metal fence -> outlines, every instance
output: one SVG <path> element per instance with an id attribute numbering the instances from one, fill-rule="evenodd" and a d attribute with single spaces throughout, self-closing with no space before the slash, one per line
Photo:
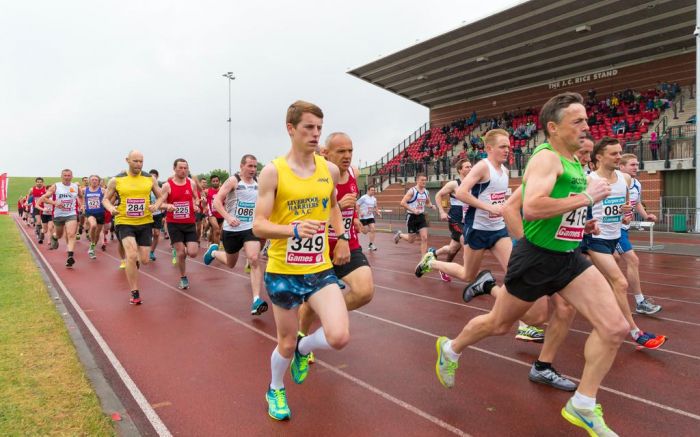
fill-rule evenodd
<path id="1" fill-rule="evenodd" d="M 696 222 L 696 214 L 698 211 L 695 205 L 695 198 L 687 196 L 664 196 L 660 198 L 660 213 L 657 224 L 655 228 L 657 231 L 690 232 L 694 231 Z"/>

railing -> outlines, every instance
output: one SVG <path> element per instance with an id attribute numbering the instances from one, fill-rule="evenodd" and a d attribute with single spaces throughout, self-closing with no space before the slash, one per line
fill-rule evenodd
<path id="1" fill-rule="evenodd" d="M 374 174 L 382 167 L 390 161 L 396 156 L 403 152 L 405 149 L 418 139 L 426 132 L 430 129 L 430 124 L 427 122 L 420 127 L 398 144 L 390 151 L 372 165 L 373 171 L 369 174 Z"/>
<path id="2" fill-rule="evenodd" d="M 695 227 L 696 214 L 697 210 L 695 206 L 695 198 L 687 196 L 664 196 L 660 198 L 660 202 L 658 222 L 655 229 L 659 231 L 667 231 L 682 232 L 693 231 Z"/>

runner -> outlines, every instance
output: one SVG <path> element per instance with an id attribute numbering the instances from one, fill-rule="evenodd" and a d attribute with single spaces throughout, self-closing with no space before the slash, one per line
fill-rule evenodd
<path id="1" fill-rule="evenodd" d="M 626 275 L 629 286 L 633 293 L 636 303 L 636 307 L 635 311 L 640 314 L 654 314 L 661 311 L 662 307 L 645 298 L 641 291 L 641 282 L 639 276 L 639 260 L 629 240 L 628 233 L 630 227 L 630 223 L 623 223 L 621 230 L 621 235 L 616 248 L 617 253 L 620 254 L 626 265 Z M 657 218 L 654 214 L 648 214 L 641 202 L 641 183 L 636 179 L 639 167 L 639 163 L 635 155 L 631 154 L 623 154 L 620 161 L 620 171 L 629 175 L 632 179 L 632 183 L 629 189 L 629 203 L 633 209 L 627 214 L 630 221 L 635 211 L 641 216 L 644 221 L 656 222 Z"/>
<path id="2" fill-rule="evenodd" d="M 369 187 L 367 193 L 358 200 L 357 205 L 359 212 L 360 221 L 362 226 L 361 231 L 364 234 L 369 234 L 369 244 L 368 249 L 371 251 L 376 251 L 377 249 L 374 243 L 376 234 L 375 220 L 374 213 L 381 219 L 381 214 L 376 197 L 375 198 L 376 191 L 375 187 Z"/>
<path id="3" fill-rule="evenodd" d="M 106 236 L 111 233 L 111 239 L 114 240 L 113 233 L 113 225 L 112 221 L 113 219 L 111 213 L 105 209 L 104 214 L 104 219 L 105 223 L 103 226 L 103 241 L 101 247 L 102 251 L 106 251 L 106 246 L 108 241 Z M 106 191 L 107 185 L 105 180 L 101 179 L 100 183 L 103 193 Z"/>
<path id="4" fill-rule="evenodd" d="M 340 208 L 343 219 L 344 228 L 342 233 L 335 232 L 334 228 L 330 228 L 328 234 L 329 248 L 332 262 L 335 247 L 339 239 L 346 239 L 351 253 L 349 262 L 341 265 L 334 265 L 335 276 L 350 287 L 343 295 L 348 312 L 361 307 L 372 301 L 374 293 L 374 285 L 372 271 L 359 243 L 356 224 L 357 216 L 356 206 L 358 189 L 355 175 L 359 174 L 359 170 L 351 166 L 353 150 L 352 140 L 347 134 L 340 132 L 330 133 L 326 140 L 325 146 L 321 148 L 321 154 L 328 161 L 336 165 L 339 170 L 339 177 L 336 183 L 336 200 Z M 317 317 L 313 309 L 309 305 L 303 304 L 300 311 L 300 335 L 306 335 Z"/>
<path id="5" fill-rule="evenodd" d="M 82 208 L 82 194 L 77 184 L 72 182 L 73 175 L 71 169 L 64 169 L 61 173 L 61 182 L 51 185 L 41 198 L 41 202 L 54 205 L 53 212 L 53 221 L 55 230 L 51 237 L 51 249 L 58 249 L 58 240 L 64 236 L 64 231 L 67 241 L 67 254 L 66 267 L 72 268 L 75 263 L 74 254 L 74 249 L 76 241 L 77 221 L 77 209 Z"/>
<path id="6" fill-rule="evenodd" d="M 219 244 L 221 240 L 221 227 L 224 220 L 220 213 L 213 208 L 213 198 L 218 192 L 220 184 L 219 176 L 215 175 L 212 175 L 209 182 L 211 186 L 206 190 L 206 197 L 208 216 L 208 221 L 210 229 L 209 234 L 209 242 L 212 244 Z"/>
<path id="7" fill-rule="evenodd" d="M 567 391 L 574 391 L 577 387 L 576 383 L 561 375 L 553 366 L 554 359 L 559 348 L 564 341 L 576 314 L 575 309 L 558 294 L 548 296 L 553 310 L 550 317 L 543 345 L 538 358 L 532 365 L 528 374 L 528 379 L 535 382 L 551 386 L 557 389 Z M 524 237 L 521 209 L 522 211 L 522 184 L 507 201 L 503 211 L 503 215 L 510 235 L 514 240 L 515 244 Z M 581 148 L 574 153 L 585 172 L 590 159 L 590 153 L 593 149 L 594 144 L 592 136 L 588 133 L 580 142 Z M 599 233 L 599 229 L 595 225 L 596 221 L 594 219 L 588 226 L 592 233 Z M 547 300 L 546 295 L 539 300 Z"/>
<path id="8" fill-rule="evenodd" d="M 399 204 L 407 211 L 406 215 L 407 233 L 403 233 L 398 229 L 394 236 L 394 243 L 398 244 L 402 239 L 410 243 L 414 242 L 417 235 L 420 237 L 420 247 L 421 253 L 427 252 L 428 236 L 428 223 L 425 216 L 425 206 L 436 210 L 436 206 L 430 202 L 429 190 L 425 189 L 427 178 L 423 173 L 416 174 L 416 185 L 407 191 Z"/>
<path id="9" fill-rule="evenodd" d="M 43 244 L 43 241 L 46 230 L 46 226 L 41 223 L 41 221 L 36 219 L 36 215 L 42 214 L 40 210 L 36 208 L 37 201 L 46 193 L 47 189 L 44 183 L 44 179 L 38 176 L 35 180 L 35 185 L 29 190 L 28 195 L 28 204 L 30 207 L 30 216 L 37 235 L 39 244 Z"/>
<path id="10" fill-rule="evenodd" d="M 195 181 L 188 177 L 189 171 L 188 161 L 179 157 L 173 163 L 174 175 L 163 185 L 159 202 L 165 202 L 167 225 L 171 243 L 177 255 L 177 264 L 180 274 L 179 289 L 189 289 L 189 282 L 186 272 L 186 260 L 188 256 L 194 258 L 199 254 L 199 243 L 196 236 L 195 215 L 199 208 L 199 198 Z M 154 185 L 158 185 L 156 180 Z"/>
<path id="11" fill-rule="evenodd" d="M 455 193 L 463 180 L 471 170 L 472 166 L 471 162 L 467 159 L 461 159 L 455 164 L 455 168 L 459 176 L 456 180 L 447 182 L 435 196 L 435 202 L 438 208 L 441 220 L 448 221 L 448 229 L 451 234 L 451 239 L 448 245 L 432 251 L 436 259 L 441 255 L 446 254 L 446 262 L 452 262 L 455 257 L 464 243 L 463 234 L 463 227 L 464 217 L 470 206 L 455 197 Z M 446 195 L 449 196 L 450 207 L 448 212 L 444 211 L 442 198 Z M 441 271 L 440 278 L 445 282 L 452 281 L 449 275 Z"/>
<path id="12" fill-rule="evenodd" d="M 433 252 L 427 250 L 415 270 L 416 277 L 420 277 L 434 269 L 453 277 L 456 277 L 469 283 L 473 281 L 494 281 L 492 274 L 487 270 L 477 276 L 485 250 L 490 250 L 505 271 L 513 246 L 501 214 L 508 192 L 509 171 L 503 164 L 507 161 L 510 148 L 509 135 L 507 131 L 500 129 L 494 129 L 487 132 L 484 137 L 487 158 L 479 161 L 467 175 L 455 192 L 457 199 L 465 202 L 469 207 L 464 217 L 463 240 L 463 265 L 452 262 L 445 262 L 437 260 Z M 516 339 L 525 341 L 544 342 L 544 331 L 541 327 L 547 319 L 548 313 L 547 301 L 543 300 L 534 305 L 519 323 Z M 475 297 L 469 284 L 463 290 L 463 301 L 468 302 Z M 500 288 L 495 290 L 497 299 Z"/>
<path id="13" fill-rule="evenodd" d="M 206 191 L 207 183 L 206 179 L 202 178 L 199 182 L 198 187 L 198 193 L 200 197 L 200 212 L 196 213 L 196 219 L 197 233 L 198 241 L 202 239 L 205 231 L 205 228 L 208 224 L 208 220 L 206 214 Z"/>
<path id="14" fill-rule="evenodd" d="M 85 225 L 85 216 L 82 212 L 82 210 L 76 210 L 77 215 L 79 224 L 79 228 L 78 232 L 76 236 L 76 240 L 80 240 L 81 237 L 84 231 Z M 79 188 L 84 198 L 85 191 L 89 184 L 88 177 L 83 177 L 79 186 Z"/>
<path id="15" fill-rule="evenodd" d="M 558 293 L 578 310 L 594 326 L 585 346 L 585 365 L 578 389 L 562 410 L 562 416 L 571 423 L 587 430 L 591 436 L 616 436 L 603 421 L 602 407 L 596 405 L 596 395 L 601 382 L 612 364 L 629 326 L 619 308 L 604 276 L 581 255 L 579 245 L 586 226 L 585 215 L 586 207 L 607 197 L 611 190 L 604 181 L 594 180 L 586 188 L 586 178 L 574 154 L 588 130 L 586 113 L 582 97 L 575 93 L 564 93 L 553 97 L 543 106 L 539 119 L 544 127 L 545 137 L 549 142 L 541 145 L 535 150 L 527 165 L 523 180 L 524 237 L 515 247 L 508 265 L 503 293 L 490 313 L 472 318 L 454 341 L 441 336 L 436 342 L 437 353 L 436 372 L 439 380 L 445 387 L 452 387 L 460 353 L 468 347 L 489 336 L 505 334 L 516 321 L 542 296 Z M 494 284 L 477 281 L 469 287 L 477 289 Z"/>
<path id="16" fill-rule="evenodd" d="M 256 237 L 272 239 L 268 254 L 269 259 L 264 280 L 271 300 L 277 329 L 278 343 L 271 356 L 271 379 L 266 396 L 269 416 L 276 420 L 289 419 L 291 415 L 282 378 L 291 361 L 291 374 L 295 383 L 303 383 L 308 374 L 308 357 L 313 350 L 328 349 L 342 349 L 349 342 L 349 326 L 347 310 L 330 259 L 327 230 L 329 224 L 340 230 L 343 226 L 342 216 L 334 195 L 335 185 L 339 178 L 339 171 L 335 165 L 314 154 L 320 136 L 323 119 L 321 109 L 310 103 L 298 101 L 289 106 L 286 118 L 287 130 L 291 140 L 291 148 L 287 154 L 275 159 L 263 169 L 260 176 L 258 200 L 253 228 Z M 306 301 L 319 317 L 322 327 L 306 337 L 298 338 L 298 306 Z M 337 265 L 345 264 L 351 259 L 347 241 L 342 237 L 335 246 L 334 259 Z"/>
<path id="17" fill-rule="evenodd" d="M 24 207 L 26 200 L 26 196 L 22 196 L 18 199 L 17 206 L 18 215 L 20 219 L 25 221 L 25 223 L 27 219 L 25 214 L 24 213 Z"/>
<path id="18" fill-rule="evenodd" d="M 130 288 L 130 303 L 135 305 L 142 304 L 138 283 L 138 264 L 147 264 L 150 260 L 148 254 L 150 247 L 152 235 L 151 230 L 153 221 L 152 212 L 160 208 L 161 192 L 157 183 L 150 174 L 142 171 L 143 163 L 143 154 L 137 150 L 131 150 L 126 158 L 128 170 L 119 174 L 110 180 L 103 201 L 103 206 L 113 215 L 116 226 L 117 237 L 124 249 L 126 279 Z M 155 205 L 150 204 L 150 195 L 152 191 L 158 199 Z M 113 198 L 115 193 L 119 200 L 118 206 L 113 205 Z"/>
<path id="19" fill-rule="evenodd" d="M 159 241 L 161 230 L 163 226 L 163 210 L 157 210 L 152 213 L 153 220 L 152 235 L 152 240 L 150 248 L 149 257 L 150 261 L 156 261 L 155 251 L 157 247 Z M 162 184 L 158 180 L 159 176 L 159 172 L 155 169 L 150 169 L 149 173 L 154 179 L 161 189 L 162 191 Z M 154 204 L 156 200 L 155 195 L 152 191 L 150 197 L 151 203 Z"/>
<path id="20" fill-rule="evenodd" d="M 88 235 L 90 242 L 88 254 L 91 259 L 96 259 L 95 248 L 99 240 L 103 226 L 105 222 L 105 211 L 102 202 L 105 193 L 100 185 L 100 178 L 96 175 L 89 176 L 89 185 L 83 191 L 85 203 L 83 207 L 84 216 L 87 217 Z"/>
<path id="21" fill-rule="evenodd" d="M 228 178 L 220 188 L 213 200 L 213 207 L 224 217 L 222 238 L 225 251 L 219 250 L 218 244 L 211 244 L 204 255 L 204 263 L 208 265 L 215 259 L 231 268 L 235 267 L 240 250 L 243 249 L 251 268 L 250 275 L 252 295 L 251 315 L 260 315 L 268 310 L 268 304 L 260 296 L 262 287 L 263 273 L 259 258 L 261 247 L 260 240 L 254 235 L 252 230 L 258 193 L 257 170 L 257 160 L 255 156 L 247 154 L 242 157 L 240 165 L 240 173 Z"/>
<path id="22" fill-rule="evenodd" d="M 43 202 L 43 196 L 38 199 L 36 207 L 41 211 L 41 223 L 44 230 L 44 234 L 50 236 L 54 234 L 53 215 L 54 206 L 51 204 Z M 49 245 L 49 250 L 54 250 L 50 243 Z M 52 198 L 52 200 L 55 200 L 55 194 Z M 43 242 L 43 238 L 39 241 Z"/>
<path id="23" fill-rule="evenodd" d="M 627 298 L 628 282 L 615 260 L 613 255 L 620 238 L 622 224 L 630 220 L 632 215 L 625 217 L 632 209 L 629 203 L 629 196 L 628 189 L 631 184 L 631 176 L 616 170 L 620 164 L 622 153 L 622 147 L 617 139 L 608 137 L 603 137 L 594 148 L 591 157 L 597 169 L 588 176 L 589 180 L 595 181 L 601 180 L 611 186 L 611 193 L 605 198 L 595 203 L 592 207 L 592 217 L 598 220 L 601 232 L 598 236 L 588 235 L 584 238 L 582 248 L 590 256 L 593 263 L 611 283 L 617 302 L 631 329 L 630 334 L 639 345 L 651 349 L 657 349 L 666 341 L 666 337 L 661 335 L 657 336 L 650 332 L 641 331 L 633 319 Z"/>

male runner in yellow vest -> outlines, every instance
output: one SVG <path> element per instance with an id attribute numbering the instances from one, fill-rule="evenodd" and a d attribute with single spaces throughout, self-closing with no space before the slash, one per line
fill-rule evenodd
<path id="1" fill-rule="evenodd" d="M 308 102 L 297 101 L 288 108 L 286 119 L 287 130 L 292 144 L 289 152 L 268 164 L 261 172 L 253 231 L 257 237 L 272 240 L 268 252 L 268 262 L 264 278 L 269 296 L 272 302 L 279 343 L 271 355 L 271 380 L 266 396 L 268 403 L 268 413 L 273 419 L 282 420 L 291 418 L 282 377 L 291 363 L 292 379 L 300 385 L 308 374 L 308 355 L 315 349 L 341 349 L 349 342 L 348 313 L 330 258 L 328 240 L 328 226 L 343 230 L 342 214 L 336 202 L 335 187 L 339 178 L 339 170 L 337 166 L 314 153 L 318 145 L 323 121 L 323 114 L 320 108 Z M 322 327 L 306 337 L 297 339 L 299 305 L 306 301 L 320 319 Z M 336 265 L 348 263 L 350 256 L 348 241 L 348 232 L 340 235 L 332 257 Z"/>
<path id="2" fill-rule="evenodd" d="M 152 212 L 158 210 L 162 201 L 160 188 L 156 180 L 148 173 L 142 171 L 143 163 L 143 154 L 137 150 L 132 150 L 126 158 L 128 170 L 119 174 L 110 180 L 103 201 L 104 207 L 113 214 L 117 236 L 125 250 L 126 258 L 126 267 L 125 271 L 131 292 L 130 304 L 138 305 L 142 303 L 138 287 L 138 262 L 146 265 L 149 261 L 149 253 L 151 244 L 153 219 Z M 111 200 L 115 192 L 120 200 L 119 204 L 116 208 Z M 150 204 L 150 194 L 152 190 L 158 200 L 154 204 Z"/>

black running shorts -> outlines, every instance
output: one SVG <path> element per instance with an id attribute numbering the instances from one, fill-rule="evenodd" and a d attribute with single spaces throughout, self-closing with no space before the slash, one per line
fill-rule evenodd
<path id="1" fill-rule="evenodd" d="M 148 224 L 136 225 L 116 225 L 115 230 L 120 241 L 127 237 L 131 237 L 135 238 L 137 245 L 142 246 L 150 247 L 152 240 L 152 223 L 146 223 Z"/>
<path id="2" fill-rule="evenodd" d="M 168 222 L 167 224 L 168 234 L 172 243 L 181 243 L 198 242 L 196 231 L 196 225 L 193 223 L 172 223 Z"/>
<path id="3" fill-rule="evenodd" d="M 419 215 L 411 214 L 407 214 L 407 221 L 406 219 L 407 229 L 409 234 L 413 233 L 417 233 L 423 228 L 427 228 L 428 224 L 426 219 L 425 214 L 417 214 Z"/>
<path id="4" fill-rule="evenodd" d="M 592 265 L 590 261 L 581 254 L 580 247 L 572 252 L 557 252 L 541 248 L 522 238 L 514 247 L 510 257 L 504 282 L 507 290 L 510 294 L 524 301 L 533 302 L 544 295 L 551 295 L 561 290 Z"/>
<path id="5" fill-rule="evenodd" d="M 341 265 L 334 265 L 334 270 L 337 277 L 341 279 L 349 274 L 355 270 L 363 266 L 369 266 L 368 261 L 363 253 L 361 248 L 357 248 L 359 249 L 352 250 L 350 260 L 348 263 Z"/>
<path id="6" fill-rule="evenodd" d="M 252 229 L 240 231 L 231 231 L 223 230 L 222 240 L 226 254 L 234 254 L 239 252 L 247 241 L 260 241 L 260 239 L 254 235 Z"/>

